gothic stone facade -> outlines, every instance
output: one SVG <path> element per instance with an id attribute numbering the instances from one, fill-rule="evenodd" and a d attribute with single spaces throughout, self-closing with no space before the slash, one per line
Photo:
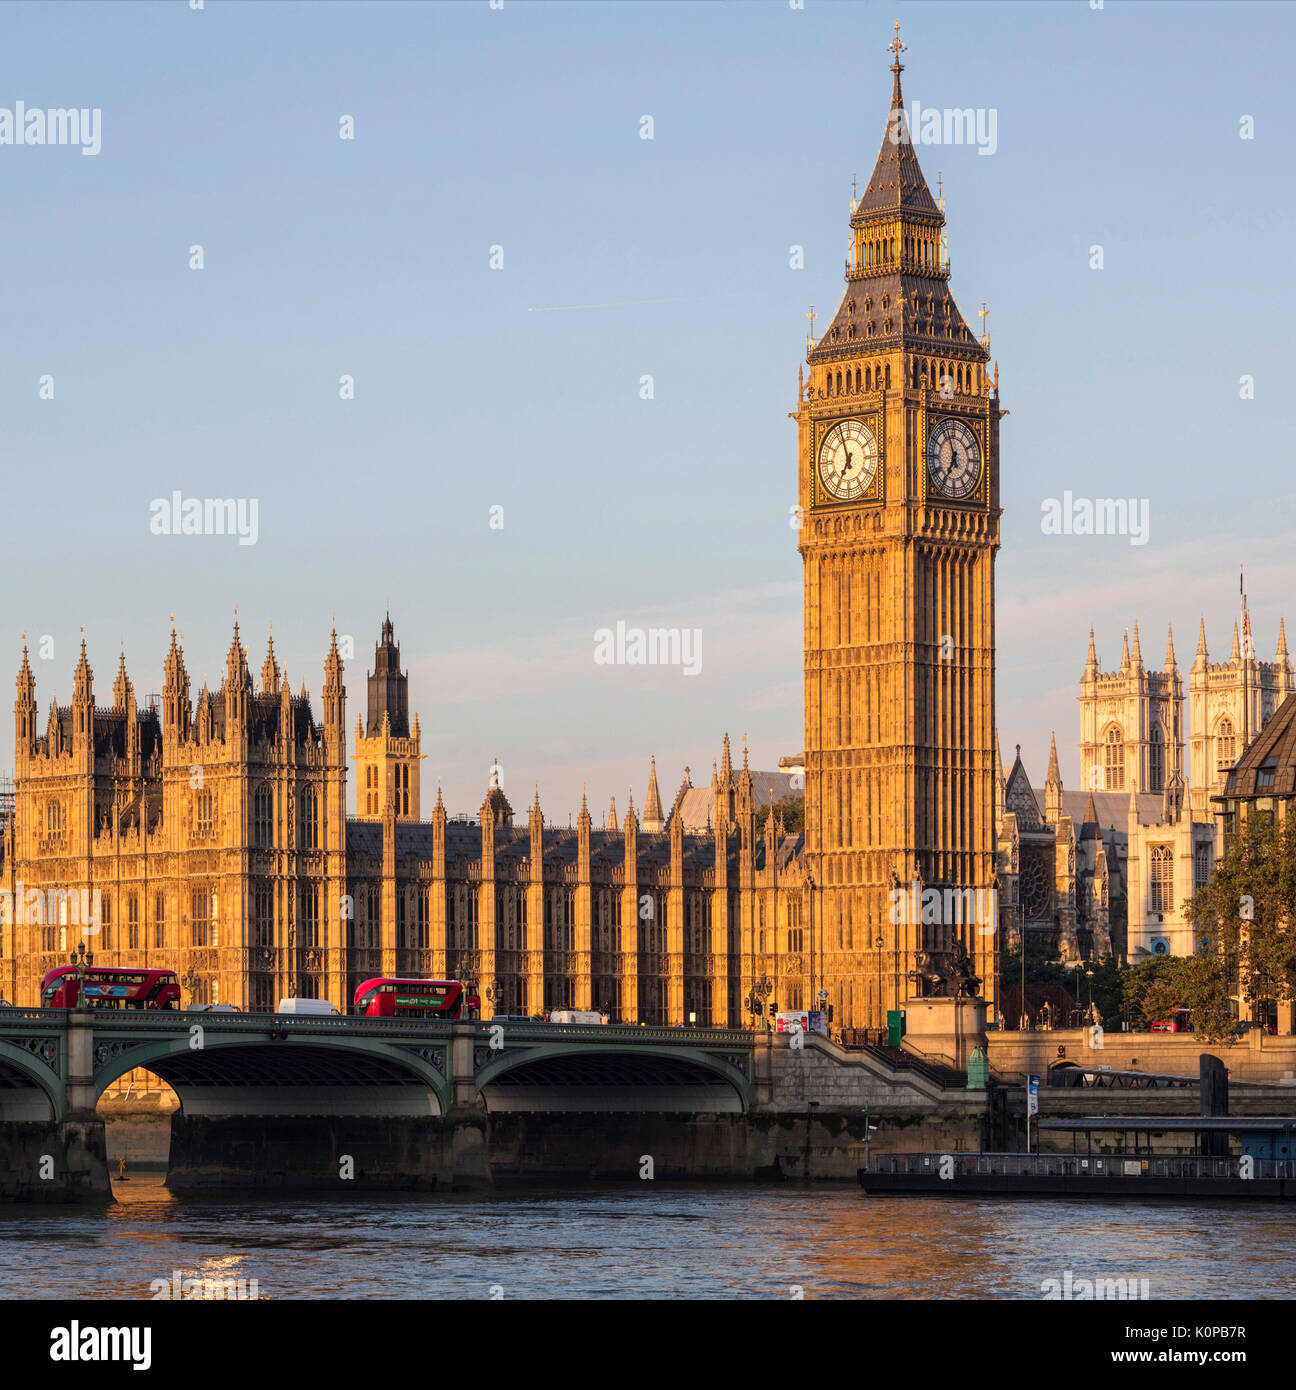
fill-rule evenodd
<path id="1" fill-rule="evenodd" d="M 922 961 L 966 949 L 994 1017 L 998 940 L 995 922 L 913 921 L 914 912 L 893 911 L 897 888 L 986 896 L 994 883 L 994 562 L 999 543 L 999 393 L 985 341 L 971 334 L 950 291 L 944 212 L 932 196 L 906 130 L 890 125 L 866 188 L 853 206 L 843 299 L 821 336 L 810 343 L 797 406 L 799 545 L 804 564 L 805 843 L 827 978 L 847 981 L 850 1017 L 865 1027 L 883 1027 L 888 1013 L 925 988 L 915 971 Z M 904 110 L 897 34 L 890 112 Z"/>
<path id="2" fill-rule="evenodd" d="M 4 830 L 0 885 L 11 891 L 60 889 L 70 895 L 47 920 L 0 925 L 0 995 L 18 1003 L 36 1004 L 40 978 L 84 938 L 98 963 L 175 968 L 186 982 L 186 998 L 270 1010 L 282 996 L 328 997 L 345 1009 L 359 981 L 375 975 L 477 978 L 497 1013 L 606 1006 L 615 1017 L 657 1023 L 739 1024 L 751 1018 L 744 1003 L 754 979 L 770 978 L 776 1004 L 804 1008 L 813 988 L 801 844 L 772 814 L 757 834 L 756 774 L 731 767 L 728 740 L 710 789 L 710 831 L 687 833 L 679 806 L 695 790 L 686 777 L 666 820 L 653 767 L 643 827 L 633 807 L 597 831 L 585 804 L 572 829 L 545 823 L 538 794 L 522 827 L 498 786 L 489 789 L 477 820 L 448 816 L 439 792 L 430 820 L 419 820 L 418 716 L 408 721 L 407 681 L 389 620 L 383 624 L 358 745 L 358 818 L 346 816 L 345 687 L 335 638 L 324 663 L 323 722 L 316 723 L 305 690 L 294 696 L 269 644 L 258 694 L 236 626 L 220 691 L 192 700 L 183 652 L 173 630 L 161 707 L 140 709 L 122 659 L 109 708 L 97 706 L 83 642 L 71 706 L 52 707 L 39 734 L 34 680 L 25 649 L 15 704 L 15 797 Z M 75 908 L 81 890 L 100 896 L 101 930 L 88 936 Z"/>
<path id="3" fill-rule="evenodd" d="M 1151 954 L 1192 954 L 1195 942 L 1183 905 L 1208 878 L 1224 843 L 1218 809 L 1230 770 L 1293 689 L 1293 674 L 1281 622 L 1274 662 L 1242 656 L 1236 626 L 1229 660 L 1211 664 L 1203 622 L 1188 687 L 1189 719 L 1185 725 L 1183 685 L 1170 633 L 1161 669 L 1145 668 L 1137 624 L 1132 649 L 1126 635 L 1117 671 L 1100 672 L 1092 632 L 1080 689 L 1082 787 L 1064 790 L 1053 743 L 1043 794 L 1034 791 L 1019 754 L 1006 778 L 1000 770 L 996 794 L 1001 917 L 1005 941 L 1014 949 L 1022 928 L 1047 935 L 1068 963 L 1113 952 L 1130 963 Z M 1185 766 L 1185 733 L 1191 757 Z"/>

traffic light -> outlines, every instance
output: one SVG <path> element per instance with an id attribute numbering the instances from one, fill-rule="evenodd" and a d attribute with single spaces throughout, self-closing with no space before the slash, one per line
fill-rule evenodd
<path id="1" fill-rule="evenodd" d="M 763 1015 L 763 1005 L 761 1001 L 755 1000 L 752 1004 L 752 1010 L 755 1015 Z"/>

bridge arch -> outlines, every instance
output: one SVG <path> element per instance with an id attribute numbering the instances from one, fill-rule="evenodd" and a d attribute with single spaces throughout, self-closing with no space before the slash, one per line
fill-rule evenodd
<path id="1" fill-rule="evenodd" d="M 40 1120 L 61 1120 L 65 1110 L 65 1094 L 62 1078 L 54 1068 L 58 1059 L 57 1048 L 52 1046 L 50 1061 L 18 1044 L 7 1040 L 0 1040 L 0 1120 L 13 1121 Z"/>
<path id="2" fill-rule="evenodd" d="M 94 1080 L 97 1096 L 124 1074 L 141 1067 L 160 1077 L 177 1093 L 183 1115 L 275 1114 L 410 1116 L 443 1116 L 450 1107 L 450 1081 L 438 1064 L 437 1046 L 407 1047 L 374 1038 L 291 1036 L 282 1026 L 268 1027 L 264 1033 L 226 1032 L 203 1024 L 201 1033 L 135 1041 L 96 1039 Z M 191 1035 L 201 1040 L 201 1046 L 191 1045 Z"/>
<path id="3" fill-rule="evenodd" d="M 560 1041 L 509 1046 L 476 1069 L 475 1086 L 488 1112 L 496 1113 L 513 1110 L 544 1111 L 746 1113 L 751 1103 L 751 1080 L 739 1061 L 700 1049 L 648 1045 L 618 1046 L 611 1038 L 607 1043 Z"/>

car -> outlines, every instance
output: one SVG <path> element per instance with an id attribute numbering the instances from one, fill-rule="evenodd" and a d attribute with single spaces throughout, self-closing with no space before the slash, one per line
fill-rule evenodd
<path id="1" fill-rule="evenodd" d="M 232 1005 L 218 1003 L 212 1004 L 192 1003 L 186 1007 L 185 1011 L 194 1012 L 236 1013 L 241 1011 Z"/>
<path id="2" fill-rule="evenodd" d="M 540 1021 L 529 1015 L 520 1015 L 496 1014 L 488 1021 L 492 1024 L 519 1023 L 533 1023 Z"/>

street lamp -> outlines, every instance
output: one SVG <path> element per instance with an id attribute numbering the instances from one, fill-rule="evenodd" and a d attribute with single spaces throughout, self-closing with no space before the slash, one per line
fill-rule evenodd
<path id="1" fill-rule="evenodd" d="M 196 995 L 198 988 L 202 983 L 202 979 L 195 966 L 191 964 L 185 975 L 181 977 L 181 985 L 189 992 L 191 1004 L 198 1002 Z"/>
<path id="2" fill-rule="evenodd" d="M 752 990 L 745 1002 L 754 1019 L 757 1009 L 757 1004 L 761 1005 L 761 1011 L 765 1030 L 769 1032 L 769 1022 L 763 1006 L 765 1002 L 773 992 L 773 985 L 768 976 L 763 976 L 760 980 L 753 983 Z"/>
<path id="3" fill-rule="evenodd" d="M 88 971 L 93 965 L 93 953 L 88 952 L 83 939 L 70 955 L 69 960 L 76 970 L 77 992 L 77 1004 L 81 1007 L 85 1007 L 83 987 Z"/>

